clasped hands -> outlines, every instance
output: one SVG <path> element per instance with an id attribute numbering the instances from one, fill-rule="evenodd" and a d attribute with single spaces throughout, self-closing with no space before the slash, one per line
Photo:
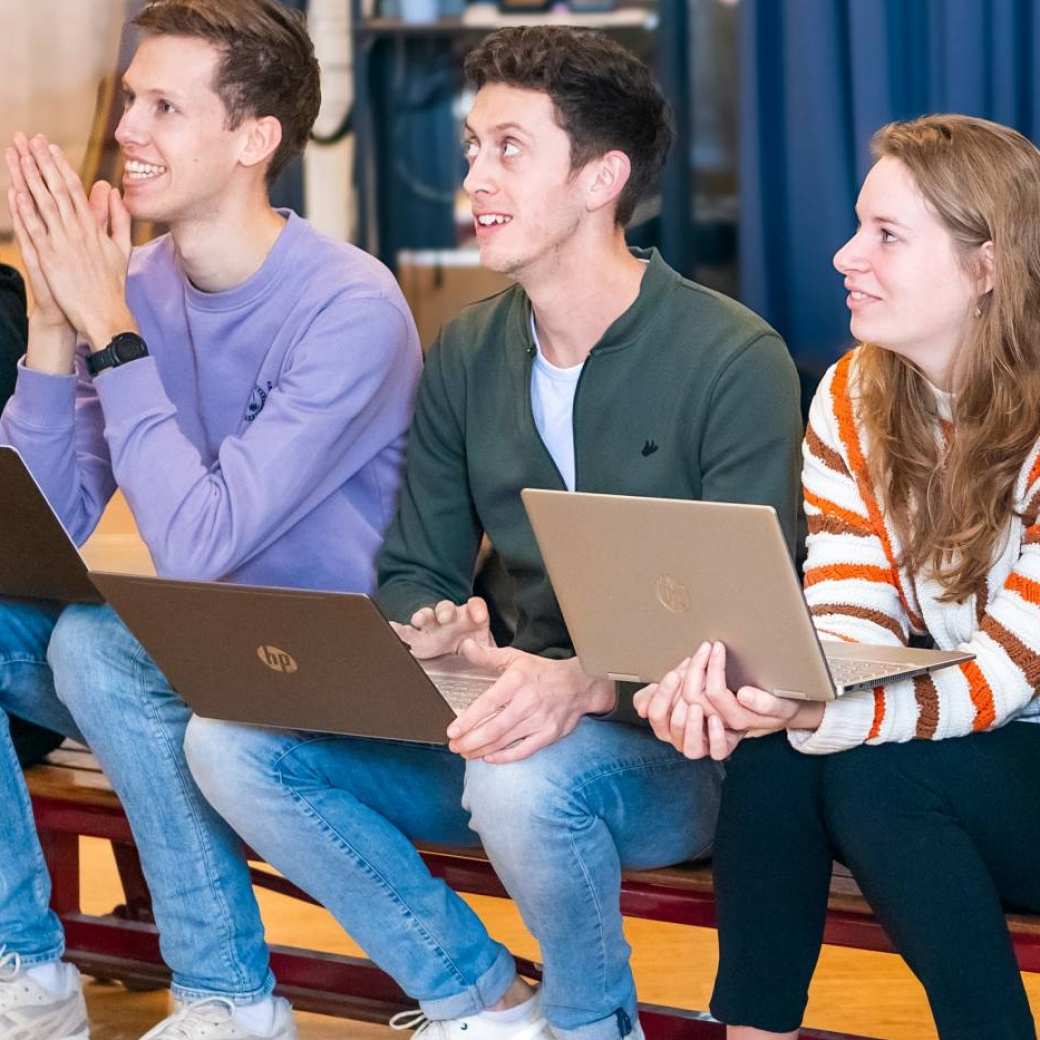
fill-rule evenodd
<path id="1" fill-rule="evenodd" d="M 726 652 L 723 643 L 703 642 L 695 653 L 666 674 L 660 682 L 646 686 L 635 694 L 634 705 L 640 716 L 648 720 L 656 736 L 690 759 L 709 757 L 720 761 L 728 757 L 743 737 L 755 737 L 790 728 L 818 728 L 824 705 L 781 698 L 756 687 L 746 686 L 734 692 L 729 689 L 726 676 Z"/>
<path id="2" fill-rule="evenodd" d="M 522 760 L 571 732 L 584 714 L 604 713 L 614 707 L 615 692 L 612 681 L 593 679 L 584 673 L 577 659 L 553 660 L 512 648 L 497 648 L 490 633 L 488 608 L 484 600 L 474 596 L 461 606 L 445 600 L 416 612 L 407 625 L 392 623 L 395 631 L 418 659 L 428 659 L 446 654 L 462 654 L 474 667 L 499 673 L 499 678 L 448 727 L 449 748 L 467 759 L 481 759 L 494 765 Z"/>
<path id="3" fill-rule="evenodd" d="M 32 329 L 55 334 L 60 347 L 51 351 L 42 366 L 71 372 L 76 333 L 88 342 L 92 350 L 100 350 L 119 332 L 138 329 L 126 304 L 125 287 L 131 244 L 131 219 L 118 190 L 102 180 L 95 184 L 88 195 L 61 150 L 40 134 L 30 140 L 18 133 L 4 154 L 11 179 L 7 203 L 36 308 L 30 318 Z"/>

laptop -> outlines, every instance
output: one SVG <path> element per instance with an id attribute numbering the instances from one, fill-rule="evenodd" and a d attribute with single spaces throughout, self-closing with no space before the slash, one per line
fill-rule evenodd
<path id="1" fill-rule="evenodd" d="M 416 660 L 368 595 L 174 580 L 92 571 L 92 580 L 185 702 L 200 716 L 272 727 L 445 745 L 447 725 L 495 681 L 497 674 L 480 671 L 455 654 L 422 662 Z"/>
<path id="2" fill-rule="evenodd" d="M 87 565 L 16 449 L 0 445 L 0 597 L 53 600 L 65 603 L 103 603 L 103 598 L 89 578 Z"/>
<path id="3" fill-rule="evenodd" d="M 639 683 L 655 682 L 706 640 L 720 640 L 727 646 L 727 675 L 732 689 L 752 684 L 784 697 L 825 702 L 846 693 L 953 665 L 973 658 L 969 653 L 819 641 L 775 511 L 765 506 L 525 489 L 521 495 L 576 651 L 588 674 Z"/>

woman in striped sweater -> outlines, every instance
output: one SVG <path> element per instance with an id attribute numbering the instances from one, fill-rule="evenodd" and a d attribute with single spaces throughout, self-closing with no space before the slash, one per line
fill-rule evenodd
<path id="1" fill-rule="evenodd" d="M 721 958 L 712 1007 L 733 1040 L 796 1037 L 820 947 L 833 857 L 848 864 L 891 938 L 925 987 L 942 1040 L 1025 1040 L 1036 1035 L 1005 925 L 1004 906 L 1040 910 L 1040 564 L 1040 152 L 1008 128 L 962 116 L 933 116 L 882 128 L 872 142 L 876 159 L 856 205 L 860 228 L 834 258 L 848 291 L 852 333 L 861 344 L 828 371 L 813 402 L 804 447 L 804 494 L 809 530 L 804 592 L 821 638 L 877 644 L 929 640 L 939 649 L 963 648 L 976 656 L 965 664 L 810 706 L 748 688 L 733 693 L 726 686 L 724 647 L 705 645 L 659 684 L 637 694 L 637 704 L 660 735 L 690 756 L 730 757 L 715 850 Z"/>

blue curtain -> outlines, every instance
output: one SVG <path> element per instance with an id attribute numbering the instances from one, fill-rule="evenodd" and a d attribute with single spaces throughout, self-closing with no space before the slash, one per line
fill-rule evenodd
<path id="1" fill-rule="evenodd" d="M 782 332 L 802 369 L 818 373 L 845 349 L 850 340 L 841 279 L 831 267 L 831 256 L 855 229 L 854 206 L 860 182 L 870 166 L 869 139 L 883 123 L 933 112 L 958 112 L 986 117 L 1015 127 L 1036 141 L 1040 136 L 1040 0 L 743 0 L 742 48 L 740 273 L 742 299 Z"/>

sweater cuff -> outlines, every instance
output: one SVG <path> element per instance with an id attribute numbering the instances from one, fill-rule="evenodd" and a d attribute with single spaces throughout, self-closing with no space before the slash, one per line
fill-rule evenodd
<path id="1" fill-rule="evenodd" d="M 873 690 L 845 695 L 826 704 L 821 724 L 816 730 L 788 730 L 788 741 L 794 749 L 805 754 L 828 754 L 842 751 L 859 746 L 865 742 L 873 725 L 875 708 Z"/>
<path id="2" fill-rule="evenodd" d="M 149 356 L 101 372 L 94 379 L 94 385 L 106 419 L 106 428 L 127 421 L 133 423 L 145 412 L 156 408 L 172 410 L 172 406 L 161 381 L 155 359 Z"/>
<path id="3" fill-rule="evenodd" d="M 27 368 L 24 357 L 18 361 L 15 391 L 6 409 L 6 417 L 21 427 L 44 430 L 73 428 L 75 422 L 75 412 L 77 377 L 74 373 L 64 374 L 51 374 Z"/>

